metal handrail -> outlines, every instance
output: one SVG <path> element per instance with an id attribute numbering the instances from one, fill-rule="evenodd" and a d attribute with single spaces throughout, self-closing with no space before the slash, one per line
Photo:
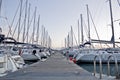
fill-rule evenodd
<path id="1" fill-rule="evenodd" d="M 115 61 L 115 66 L 116 70 L 115 68 L 116 72 L 116 79 L 119 75 L 118 68 L 118 64 L 116 56 L 112 55 L 111 54 L 108 58 L 108 63 L 107 61 L 108 68 L 107 75 L 110 76 L 110 59 L 113 57 Z"/>
<path id="2" fill-rule="evenodd" d="M 99 59 L 100 71 L 100 79 L 102 79 L 102 61 L 100 56 L 98 55 L 97 54 L 94 58 L 94 77 L 96 73 L 96 60 L 97 56 Z"/>

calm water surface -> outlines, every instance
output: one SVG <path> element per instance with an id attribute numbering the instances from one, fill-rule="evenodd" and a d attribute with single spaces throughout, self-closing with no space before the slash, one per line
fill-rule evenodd
<path id="1" fill-rule="evenodd" d="M 94 69 L 94 65 L 92 64 L 80 64 L 78 65 L 88 71 L 93 73 Z M 113 76 L 115 76 L 115 72 L 116 72 L 115 68 L 115 64 L 110 64 L 110 73 L 111 71 L 110 75 Z M 102 68 L 103 74 L 107 74 L 107 64 L 102 64 Z M 99 73 L 99 64 L 96 65 L 96 69 L 97 71 L 95 72 Z M 119 72 L 120 75 L 120 64 L 118 64 L 119 68 L 118 66 Z"/>

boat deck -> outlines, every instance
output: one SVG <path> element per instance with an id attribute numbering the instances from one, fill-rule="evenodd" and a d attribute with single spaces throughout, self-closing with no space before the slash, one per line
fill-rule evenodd
<path id="1" fill-rule="evenodd" d="M 53 55 L 46 60 L 47 61 L 42 62 L 40 61 L 29 66 L 25 68 L 12 73 L 6 76 L 0 78 L 0 80 L 99 80 L 90 73 L 78 66 L 72 62 L 69 61 L 65 58 L 67 57 L 65 57 L 59 53 L 57 53 Z"/>

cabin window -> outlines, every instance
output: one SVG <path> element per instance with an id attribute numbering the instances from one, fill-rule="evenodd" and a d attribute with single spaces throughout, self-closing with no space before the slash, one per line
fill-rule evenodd
<path id="1" fill-rule="evenodd" d="M 13 51 L 18 51 L 18 49 L 17 48 L 13 48 Z"/>
<path id="2" fill-rule="evenodd" d="M 110 53 L 114 53 L 112 52 L 107 52 Z"/>
<path id="3" fill-rule="evenodd" d="M 3 68 L 3 63 L 0 63 L 0 68 Z"/>
<path id="4" fill-rule="evenodd" d="M 118 53 L 118 51 L 114 51 L 114 53 Z"/>

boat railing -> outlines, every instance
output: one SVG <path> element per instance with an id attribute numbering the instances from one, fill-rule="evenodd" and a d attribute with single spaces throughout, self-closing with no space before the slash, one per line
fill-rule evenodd
<path id="1" fill-rule="evenodd" d="M 116 79 L 120 79 L 120 77 L 118 67 L 118 63 L 117 59 L 115 55 L 109 55 L 107 61 L 107 76 L 110 76 L 110 62 L 112 57 L 113 59 L 112 58 L 113 62 L 114 63 L 115 63 L 115 70 L 116 72 L 115 73 Z M 93 74 L 95 77 L 96 73 L 96 60 L 98 57 L 99 63 L 99 69 L 100 77 L 98 78 L 102 79 L 102 60 L 100 55 L 95 55 L 94 60 L 94 73 Z M 116 62 L 114 62 L 114 61 L 115 61 Z"/>
<path id="2" fill-rule="evenodd" d="M 94 77 L 96 73 L 96 60 L 98 56 L 99 60 L 99 64 L 100 68 L 99 67 L 100 77 L 98 78 L 102 79 L 102 60 L 100 55 L 95 55 L 94 60 Z"/>
<path id="3" fill-rule="evenodd" d="M 119 75 L 118 67 L 118 63 L 117 59 L 115 55 L 111 55 L 108 57 L 107 66 L 108 70 L 107 71 L 107 75 L 110 76 L 110 62 L 111 58 L 114 58 L 115 64 L 115 68 L 116 74 L 115 72 L 116 76 L 116 79 L 120 78 Z"/>

